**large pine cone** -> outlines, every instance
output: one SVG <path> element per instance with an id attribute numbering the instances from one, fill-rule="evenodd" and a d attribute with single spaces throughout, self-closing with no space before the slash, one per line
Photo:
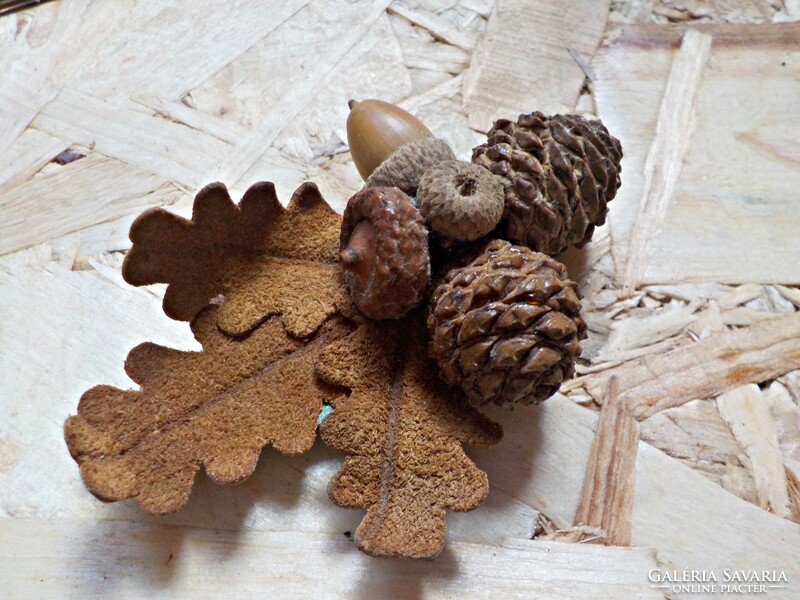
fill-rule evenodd
<path id="1" fill-rule="evenodd" d="M 516 403 L 535 404 L 557 392 L 562 381 L 573 375 L 575 360 L 580 352 L 579 340 L 585 338 L 587 326 L 580 316 L 580 296 L 575 283 L 566 279 L 566 268 L 559 262 L 543 254 L 500 240 L 492 240 L 474 260 L 465 266 L 451 269 L 433 292 L 427 324 L 431 334 L 430 353 L 439 365 L 443 379 L 451 386 L 460 386 L 471 403 L 478 406 L 490 403 L 501 405 Z"/>
<path id="2" fill-rule="evenodd" d="M 576 115 L 557 115 L 549 117 L 539 112 L 519 116 L 517 123 L 504 119 L 497 120 L 488 134 L 488 142 L 473 149 L 473 161 L 501 177 L 505 188 L 505 213 L 500 232 L 502 238 L 551 255 L 557 255 L 572 245 L 580 247 L 591 239 L 595 226 L 604 224 L 607 211 L 607 203 L 614 198 L 620 183 L 621 146 L 600 121 L 591 121 Z"/>

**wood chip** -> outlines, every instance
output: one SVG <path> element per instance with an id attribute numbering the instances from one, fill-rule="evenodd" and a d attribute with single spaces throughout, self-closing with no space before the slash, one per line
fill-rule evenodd
<path id="1" fill-rule="evenodd" d="M 631 317 L 614 321 L 611 330 L 607 343 L 596 358 L 595 362 L 614 360 L 624 351 L 652 345 L 679 334 L 696 320 L 695 313 L 698 307 L 697 303 L 686 306 L 680 305 L 665 308 L 643 317 Z"/>
<path id="2" fill-rule="evenodd" d="M 43 132 L 33 129 L 29 129 L 15 141 L 12 145 L 4 154 L 6 158 L 0 168 L 0 195 L 23 183 L 48 163 L 68 145 L 64 141 L 53 137 Z"/>
<path id="3" fill-rule="evenodd" d="M 787 386 L 779 381 L 774 381 L 763 391 L 763 395 L 769 406 L 770 413 L 775 427 L 779 447 L 786 462 L 800 462 L 800 407 L 795 402 Z"/>
<path id="4" fill-rule="evenodd" d="M 800 308 L 800 289 L 795 287 L 791 287 L 780 285 L 775 285 L 776 289 L 780 292 L 782 296 L 792 303 L 795 307 Z"/>
<path id="5" fill-rule="evenodd" d="M 728 391 L 717 398 L 717 404 L 720 414 L 730 428 L 743 450 L 751 460 L 759 504 L 763 508 L 783 517 L 788 517 L 791 513 L 783 458 L 780 451 L 774 423 L 770 414 L 769 407 L 758 386 L 751 384 Z"/>
<path id="6" fill-rule="evenodd" d="M 800 527 L 730 494 L 704 476 L 646 443 L 640 442 L 638 448 L 635 500 L 631 517 L 631 544 L 655 548 L 661 562 L 675 569 L 698 568 L 721 572 L 726 568 L 748 568 L 756 556 L 771 569 L 785 570 L 790 588 L 771 591 L 769 595 L 788 600 L 795 598 L 800 590 L 800 564 L 796 559 L 800 551 Z M 504 426 L 505 438 L 492 450 L 477 449 L 471 453 L 490 475 L 492 487 L 511 492 L 539 507 L 562 529 L 571 525 L 583 486 L 582 467 L 589 455 L 598 421 L 596 414 L 557 394 L 534 409 L 530 415 L 517 412 L 492 416 Z"/>
<path id="7" fill-rule="evenodd" d="M 409 5 L 406 1 L 395 0 L 388 8 L 389 12 L 399 15 L 418 26 L 429 31 L 435 38 L 468 51 L 472 50 L 477 43 L 478 38 L 474 33 L 461 30 L 447 20 L 426 9 Z"/>
<path id="8" fill-rule="evenodd" d="M 622 278 L 623 293 L 630 295 L 640 282 L 646 270 L 651 247 L 673 194 L 680 172 L 683 159 L 688 149 L 694 127 L 694 116 L 701 79 L 710 53 L 712 37 L 691 28 L 685 35 L 679 51 L 674 60 L 665 91 L 661 101 L 655 136 L 652 141 L 645 164 L 643 191 L 627 262 Z"/>
<path id="9" fill-rule="evenodd" d="M 747 383 L 767 381 L 800 367 L 800 312 L 737 330 L 716 334 L 698 342 L 661 355 L 650 356 L 583 378 L 579 382 L 598 400 L 603 396 L 609 377 L 618 377 L 620 393 L 638 419 L 644 418 L 671 406 L 676 406 L 695 398 L 710 398 Z"/>
<path id="10" fill-rule="evenodd" d="M 90 147 L 101 153 L 183 185 L 196 189 L 209 182 L 210 173 L 219 160 L 229 152 L 230 145 L 216 138 L 170 120 L 153 116 L 142 111 L 142 106 L 130 101 L 105 102 L 77 91 L 68 89 L 63 91 L 35 117 L 34 126 L 60 139 Z"/>
<path id="11" fill-rule="evenodd" d="M 797 134 L 786 123 L 798 123 L 800 104 L 791 100 L 800 94 L 800 62 L 787 60 L 800 34 L 800 23 L 758 25 L 759 35 L 754 38 L 752 25 L 709 26 L 701 29 L 715 38 L 709 65 L 703 73 L 695 114 L 696 125 L 667 214 L 663 215 L 649 254 L 642 282 L 654 284 L 697 282 L 738 283 L 797 283 L 800 279 L 800 237 L 793 235 L 800 225 L 794 191 L 800 186 L 799 147 L 788 138 Z M 636 231 L 635 220 L 645 188 L 645 159 L 657 133 L 658 112 L 683 27 L 630 26 L 598 52 L 592 64 L 598 75 L 595 87 L 599 113 L 609 130 L 621 140 L 625 155 L 623 162 L 623 183 L 609 213 L 615 263 L 622 268 L 629 260 L 629 247 Z M 681 98 L 673 107 L 677 108 L 686 102 Z"/>
<path id="12" fill-rule="evenodd" d="M 178 190 L 164 179 L 117 160 L 97 155 L 91 155 L 61 167 L 50 175 L 34 178 L 0 196 L 0 202 L 3 206 L 3 219 L 0 223 L 0 255 L 22 249 L 68 233 L 74 232 L 103 221 L 110 221 L 124 215 L 157 205 L 170 203 Z"/>
<path id="13" fill-rule="evenodd" d="M 788 484 L 788 490 L 792 511 L 792 517 L 795 522 L 800 522 L 800 481 L 793 471 L 786 465 L 785 470 L 786 477 Z"/>
<path id="14" fill-rule="evenodd" d="M 391 0 L 370 0 L 366 4 L 362 18 L 340 36 L 336 36 L 326 50 L 327 57 L 323 60 L 312 61 L 311 69 L 296 73 L 297 81 L 281 83 L 285 93 L 278 103 L 276 108 L 265 115 L 253 129 L 233 147 L 221 163 L 205 177 L 232 183 L 239 181 L 258 160 L 287 124 L 300 114 L 335 75 L 373 47 L 374 40 L 364 41 L 370 29 L 385 12 Z"/>
<path id="15" fill-rule="evenodd" d="M 636 460 L 639 436 L 639 425 L 619 397 L 615 378 L 610 378 L 603 404 L 584 477 L 580 498 L 573 525 L 586 525 L 596 527 L 605 532 L 601 542 L 607 545 L 629 546 L 631 542 L 631 516 L 633 508 L 636 474 Z"/>
<path id="16" fill-rule="evenodd" d="M 703 339 L 708 337 L 713 333 L 725 331 L 726 328 L 722 313 L 717 302 L 711 300 L 706 309 L 698 313 L 696 321 L 688 327 L 688 333 L 698 339 Z"/>

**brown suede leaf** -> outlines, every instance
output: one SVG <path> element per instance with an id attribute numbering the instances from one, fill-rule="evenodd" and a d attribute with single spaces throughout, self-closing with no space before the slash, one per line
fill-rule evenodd
<path id="1" fill-rule="evenodd" d="M 215 307 L 201 312 L 191 324 L 196 337 L 204 347 L 200 352 L 180 351 L 145 342 L 130 351 L 125 366 L 128 375 L 141 386 L 140 392 L 99 385 L 82 394 L 77 413 L 65 422 L 65 438 L 87 488 L 102 501 L 116 501 L 133 497 L 150 513 L 169 513 L 177 510 L 187 502 L 196 473 L 203 464 L 206 472 L 216 483 L 235 483 L 252 474 L 262 448 L 271 443 L 280 453 L 298 454 L 308 450 L 314 442 L 318 415 L 324 401 L 333 402 L 342 392 L 317 380 L 313 368 L 322 347 L 347 335 L 353 329 L 338 317 L 328 320 L 311 340 L 300 340 L 287 334 L 279 316 L 265 321 L 244 338 L 228 338 L 216 325 L 219 310 Z"/>
<path id="2" fill-rule="evenodd" d="M 373 556 L 397 556 L 409 558 L 432 558 L 443 549 L 445 540 L 445 510 L 468 511 L 477 507 L 488 494 L 488 477 L 463 453 L 462 444 L 487 446 L 496 443 L 502 436 L 501 428 L 469 407 L 445 387 L 425 351 L 426 339 L 422 315 L 417 311 L 402 321 L 366 322 L 349 336 L 326 347 L 319 355 L 317 372 L 325 382 L 351 389 L 351 395 L 334 399 L 334 411 L 321 423 L 320 434 L 328 445 L 349 455 L 328 486 L 329 496 L 341 507 L 369 509 L 355 533 L 356 545 Z"/>
<path id="3" fill-rule="evenodd" d="M 281 205 L 271 182 L 260 182 L 248 188 L 239 205 L 234 204 L 223 184 L 213 183 L 203 188 L 195 197 L 192 219 L 188 220 L 158 208 L 145 211 L 132 225 L 129 236 L 133 244 L 123 263 L 123 277 L 132 285 L 169 283 L 163 304 L 166 315 L 179 320 L 190 320 L 216 296 L 224 294 L 224 302 L 218 313 L 218 326 L 229 335 L 243 335 L 268 316 L 281 314 L 287 331 L 294 336 L 303 337 L 310 335 L 330 316 L 350 304 L 337 263 L 341 218 L 324 200 L 313 183 L 304 183 L 294 194 L 287 209 Z"/>

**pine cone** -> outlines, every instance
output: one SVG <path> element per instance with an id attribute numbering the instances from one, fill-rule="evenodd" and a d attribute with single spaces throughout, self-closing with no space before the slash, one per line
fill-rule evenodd
<path id="1" fill-rule="evenodd" d="M 543 254 L 500 240 L 492 240 L 475 259 L 465 266 L 451 269 L 433 292 L 427 324 L 431 334 L 430 353 L 439 365 L 443 379 L 451 386 L 461 386 L 471 404 L 535 404 L 554 394 L 562 382 L 574 374 L 574 362 L 580 352 L 579 340 L 585 338 L 587 326 L 580 316 L 580 297 L 576 284 L 566 278 L 566 268 L 559 262 Z"/>
<path id="2" fill-rule="evenodd" d="M 620 184 L 621 146 L 600 121 L 591 121 L 576 115 L 557 115 L 549 117 L 538 112 L 520 116 L 516 123 L 505 119 L 497 120 L 488 134 L 488 142 L 473 149 L 473 162 L 485 167 L 503 180 L 505 188 L 505 216 L 500 229 L 505 239 L 554 256 L 574 245 L 579 247 L 590 241 L 595 227 L 605 222 L 608 202 L 613 199 Z"/>

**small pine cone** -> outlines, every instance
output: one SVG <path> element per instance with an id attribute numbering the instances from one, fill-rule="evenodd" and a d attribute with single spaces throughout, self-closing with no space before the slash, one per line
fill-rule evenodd
<path id="1" fill-rule="evenodd" d="M 430 262 L 427 232 L 423 218 L 408 196 L 396 188 L 366 188 L 351 197 L 344 212 L 340 238 L 340 259 L 354 303 L 365 316 L 375 319 L 399 318 L 422 302 L 430 284 Z"/>
<path id="2" fill-rule="evenodd" d="M 431 228 L 446 239 L 454 241 L 472 241 L 484 236 L 494 229 L 502 217 L 504 205 L 504 190 L 498 179 L 486 170 L 472 163 L 452 160 L 442 162 L 428 169 L 421 179 L 416 202 L 420 211 Z"/>
<path id="3" fill-rule="evenodd" d="M 574 362 L 580 353 L 579 341 L 585 337 L 587 327 L 580 315 L 580 298 L 576 284 L 566 278 L 566 268 L 559 262 L 543 254 L 500 240 L 491 240 L 477 257 L 465 266 L 452 268 L 433 292 L 427 324 L 431 335 L 430 354 L 439 365 L 443 379 L 451 386 L 461 386 L 471 404 L 478 406 L 490 403 L 501 405 L 538 403 L 556 393 L 562 381 L 574 374 Z"/>
<path id="4" fill-rule="evenodd" d="M 397 187 L 411 197 L 416 197 L 420 180 L 427 169 L 445 160 L 454 160 L 455 156 L 452 150 L 446 142 L 440 139 L 432 137 L 426 137 L 402 145 L 392 152 L 372 173 L 366 180 L 366 187 Z"/>
<path id="5" fill-rule="evenodd" d="M 503 238 L 551 255 L 557 255 L 573 245 L 580 247 L 591 239 L 595 227 L 605 223 L 608 202 L 614 198 L 620 183 L 622 149 L 619 141 L 611 135 L 600 121 L 592 121 L 576 115 L 557 115 L 549 117 L 537 112 L 520 116 L 516 123 L 505 119 L 497 120 L 488 134 L 488 142 L 473 149 L 473 161 L 505 179 L 505 215 L 502 225 Z"/>

